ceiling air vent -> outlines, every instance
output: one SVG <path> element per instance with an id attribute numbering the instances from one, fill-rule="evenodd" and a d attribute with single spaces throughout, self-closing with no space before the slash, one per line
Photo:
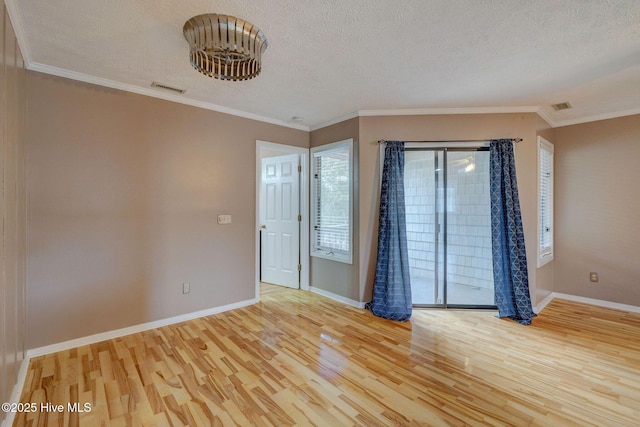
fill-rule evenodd
<path id="1" fill-rule="evenodd" d="M 172 87 L 155 81 L 150 86 L 155 87 L 174 92 L 181 94 L 185 94 L 186 90 Z"/>
<path id="2" fill-rule="evenodd" d="M 565 110 L 568 109 L 572 108 L 571 104 L 568 102 L 563 102 L 561 103 L 553 104 L 552 107 L 557 111 Z"/>

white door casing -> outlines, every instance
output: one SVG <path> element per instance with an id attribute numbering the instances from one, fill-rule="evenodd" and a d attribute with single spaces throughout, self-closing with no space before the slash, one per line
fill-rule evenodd
<path id="1" fill-rule="evenodd" d="M 261 177 L 261 204 L 260 208 L 261 228 L 261 281 L 293 288 L 299 288 L 300 282 L 299 267 L 300 259 L 300 223 L 299 219 L 300 209 L 300 197 L 299 156 L 294 154 L 273 157 L 262 158 Z"/>

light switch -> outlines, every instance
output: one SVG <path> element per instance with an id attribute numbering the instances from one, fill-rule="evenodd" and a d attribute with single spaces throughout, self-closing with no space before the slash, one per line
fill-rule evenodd
<path id="1" fill-rule="evenodd" d="M 232 220 L 232 219 L 231 215 L 225 214 L 221 215 L 218 215 L 217 220 L 218 224 L 231 224 Z"/>

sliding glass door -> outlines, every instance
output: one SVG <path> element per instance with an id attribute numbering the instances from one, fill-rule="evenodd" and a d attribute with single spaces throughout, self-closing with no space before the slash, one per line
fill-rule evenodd
<path id="1" fill-rule="evenodd" d="M 442 149 L 407 149 L 405 155 L 405 195 L 409 257 L 413 305 L 418 306 L 494 308 L 494 302 L 490 220 L 489 175 L 489 151 L 484 149 L 467 149 L 446 148 Z"/>

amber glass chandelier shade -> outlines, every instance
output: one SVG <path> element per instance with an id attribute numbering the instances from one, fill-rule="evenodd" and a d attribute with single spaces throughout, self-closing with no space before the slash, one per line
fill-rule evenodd
<path id="1" fill-rule="evenodd" d="M 215 14 L 203 14 L 191 18 L 184 24 L 183 31 L 184 36 L 189 44 L 190 52 L 190 62 L 195 69 L 208 76 L 223 80 L 230 80 L 235 81 L 252 79 L 261 73 L 261 67 L 262 55 L 268 45 L 267 39 L 260 29 L 248 22 L 232 16 Z"/>

